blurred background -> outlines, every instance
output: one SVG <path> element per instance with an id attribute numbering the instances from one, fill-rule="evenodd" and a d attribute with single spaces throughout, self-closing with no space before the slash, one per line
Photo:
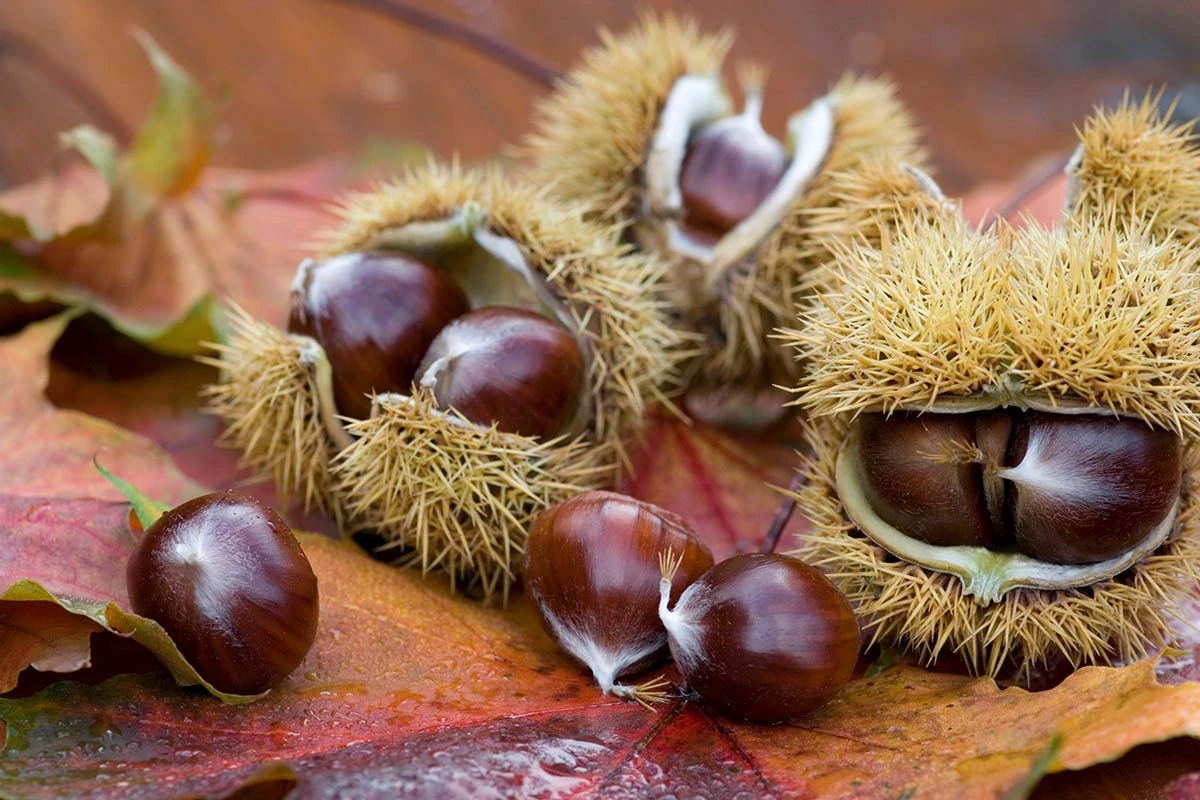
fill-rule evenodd
<path id="1" fill-rule="evenodd" d="M 362 146 L 368 139 L 413 140 L 440 154 L 483 160 L 526 134 L 531 106 L 547 87 L 470 49 L 400 22 L 386 13 L 387 0 L 3 0 L 0 8 L 0 185 L 13 185 L 44 173 L 55 154 L 55 133 L 83 120 L 133 130 L 153 94 L 154 75 L 129 30 L 143 27 L 209 90 L 227 90 L 225 140 L 216 162 L 244 167 L 279 167 Z M 620 31 L 633 23 L 641 7 L 689 12 L 711 29 L 729 25 L 738 35 L 732 61 L 751 59 L 770 67 L 765 122 L 777 134 L 786 115 L 806 104 L 846 69 L 890 73 L 926 130 L 941 182 L 948 191 L 960 193 L 978 182 L 1010 179 L 1035 159 L 1069 150 L 1073 128 L 1095 104 L 1119 99 L 1126 87 L 1179 87 L 1200 76 L 1200 4 L 1194 0 L 962 2 L 958 0 L 848 2 L 776 0 L 649 2 L 578 0 L 417 0 L 410 5 L 483 33 L 555 71 L 571 67 L 581 49 L 596 42 L 598 25 Z M 57 70 L 91 89 L 114 120 L 105 120 L 63 88 L 68 77 Z"/>

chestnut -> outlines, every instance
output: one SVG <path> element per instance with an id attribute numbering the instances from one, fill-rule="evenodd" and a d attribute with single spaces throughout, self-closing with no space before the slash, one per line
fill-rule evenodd
<path id="1" fill-rule="evenodd" d="M 1182 444 L 1178 436 L 1137 420 L 1098 415 L 1064 415 L 1031 411 L 1016 424 L 1008 458 L 1013 466 L 998 473 L 1009 485 L 1013 530 L 1019 549 L 1043 561 L 1067 564 L 1084 564 L 1102 562 L 1130 549 L 1147 537 L 1166 517 L 1179 498 L 1182 478 Z"/>
<path id="2" fill-rule="evenodd" d="M 935 545 L 991 545 L 996 537 L 991 516 L 984 500 L 977 454 L 975 422 L 971 414 L 921 414 L 902 412 L 889 417 L 877 413 L 865 414 L 860 423 L 864 489 L 870 503 L 882 519 L 910 536 Z"/>
<path id="3" fill-rule="evenodd" d="M 283 680 L 303 661 L 315 638 L 318 620 L 318 590 L 316 578 L 299 543 L 279 516 L 254 498 L 238 492 L 228 491 L 200 496 L 167 511 L 148 527 L 127 563 L 127 588 L 133 612 L 158 622 L 174 642 L 183 656 L 210 685 L 222 692 L 244 695 L 260 694 Z"/>
<path id="4" fill-rule="evenodd" d="M 688 587 L 671 609 L 674 569 L 679 557 L 669 553 L 662 557 L 659 616 L 667 631 L 670 651 L 689 688 L 725 714 L 754 722 L 780 722 L 806 713 L 824 704 L 847 684 L 856 666 L 860 643 L 859 627 L 847 599 L 817 570 L 794 557 L 777 554 L 737 554 L 717 564 Z"/>
<path id="5" fill-rule="evenodd" d="M 435 337 L 452 320 L 471 309 L 465 294 L 446 272 L 399 251 L 351 252 L 321 261 L 302 262 L 291 290 L 288 331 L 314 338 L 324 349 L 332 368 L 335 405 L 342 415 L 360 419 L 370 416 L 372 393 L 410 392 L 421 359 Z"/>
<path id="6" fill-rule="evenodd" d="M 577 409 L 584 376 L 584 358 L 577 340 L 561 325 L 536 312 L 506 306 L 490 306 L 477 309 L 451 322 L 435 337 L 418 369 L 420 385 L 431 390 L 440 408 L 452 408 L 477 425 L 495 425 L 500 431 L 545 439 L 559 434 Z"/>
<path id="7" fill-rule="evenodd" d="M 702 237 L 718 239 L 755 211 L 776 186 L 787 168 L 788 156 L 782 144 L 764 131 L 760 122 L 762 103 L 761 86 L 747 85 L 746 90 L 746 105 L 743 113 L 720 120 L 703 128 L 689 140 L 678 178 L 687 226 Z"/>
<path id="8" fill-rule="evenodd" d="M 665 591 L 671 599 L 678 598 L 685 587 L 713 565 L 713 556 L 681 518 L 664 509 L 611 491 L 585 492 L 543 512 L 533 523 L 527 545 L 524 568 L 525 584 L 543 626 L 561 648 L 591 670 L 602 691 L 639 700 L 648 698 L 645 688 L 617 685 L 615 679 L 644 669 L 668 656 L 666 633 L 657 615 L 660 589 L 658 554 L 667 548 L 678 554 L 679 565 Z"/>

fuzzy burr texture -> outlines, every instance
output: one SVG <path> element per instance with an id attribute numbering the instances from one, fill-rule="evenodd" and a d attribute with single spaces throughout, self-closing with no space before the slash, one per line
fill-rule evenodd
<path id="1" fill-rule="evenodd" d="M 716 329 L 689 364 L 689 380 L 709 385 L 793 382 L 801 368 L 790 355 L 768 339 L 773 330 L 791 323 L 796 305 L 807 297 L 811 270 L 827 262 L 830 256 L 820 232 L 820 211 L 838 203 L 839 182 L 831 176 L 854 171 L 862 161 L 884 155 L 921 167 L 925 159 L 916 125 L 888 81 L 847 75 L 829 93 L 835 116 L 834 140 L 819 173 L 796 198 L 767 237 L 753 246 L 714 286 L 716 294 L 704 308 L 677 309 L 683 324 Z M 541 104 L 536 117 L 537 132 L 529 141 L 535 183 L 550 185 L 559 196 L 581 203 L 591 216 L 619 226 L 632 226 L 642 218 L 644 203 L 644 167 L 663 106 L 675 83 L 685 75 L 718 75 L 732 39 L 728 33 L 702 34 L 694 23 L 668 15 L 645 15 L 638 26 L 621 36 L 602 31 L 600 45 L 588 52 L 555 93 Z M 671 282 L 695 283 L 690 271 L 678 268 L 665 276 L 659 293 L 668 297 L 687 297 L 694 286 L 676 286 Z"/>
<path id="2" fill-rule="evenodd" d="M 322 418 L 333 409 L 322 410 L 319 370 L 325 355 L 312 339 L 288 335 L 270 325 L 257 321 L 241 308 L 231 307 L 227 316 L 229 335 L 225 344 L 212 346 L 220 358 L 200 359 L 222 370 L 221 381 L 203 389 L 208 411 L 226 423 L 219 443 L 242 451 L 241 464 L 258 476 L 272 480 L 282 495 L 300 497 L 306 510 L 319 510 L 341 518 L 341 509 L 332 496 L 329 464 L 338 446 L 331 438 Z"/>
<path id="3" fill-rule="evenodd" d="M 438 411 L 431 393 L 423 390 L 410 397 L 380 397 L 375 417 L 349 425 L 356 440 L 336 457 L 337 495 L 343 499 L 349 516 L 365 526 L 384 533 L 404 564 L 447 571 L 458 586 L 477 584 L 486 596 L 505 596 L 518 574 L 530 526 L 540 512 L 588 489 L 610 484 L 613 477 L 613 453 L 582 438 L 539 441 L 474 425 L 458 415 Z"/>
<path id="4" fill-rule="evenodd" d="M 1173 124 L 1159 114 L 1156 95 L 1147 95 L 1140 102 L 1127 97 L 1116 109 L 1100 111 L 1086 122 L 1081 132 L 1079 149 L 1069 169 L 1071 188 L 1068 199 L 1068 213 L 1080 219 L 1091 218 L 1101 225 L 1121 225 L 1142 230 L 1153 238 L 1173 237 L 1185 242 L 1195 241 L 1200 232 L 1200 146 L 1197 142 L 1192 124 Z"/>
<path id="5" fill-rule="evenodd" d="M 638 26 L 620 36 L 601 29 L 601 44 L 583 54 L 582 63 L 568 74 L 554 94 L 539 103 L 535 113 L 535 133 L 528 144 L 534 162 L 533 185 L 553 185 L 558 195 L 582 203 L 587 215 L 610 223 L 627 224 L 639 215 L 643 204 L 641 169 L 661 111 L 676 80 L 686 75 L 716 75 L 733 41 L 731 33 L 703 34 L 693 20 L 646 14 Z"/>
<path id="6" fill-rule="evenodd" d="M 1072 665 L 1113 663 L 1139 658 L 1169 643 L 1173 604 L 1200 581 L 1200 515 L 1194 493 L 1200 479 L 1200 262 L 1187 228 L 1200 214 L 1200 197 L 1188 199 L 1199 173 L 1192 167 L 1178 177 L 1193 148 L 1146 105 L 1126 104 L 1116 111 L 1101 113 L 1084 125 L 1081 194 L 1066 222 L 1055 229 L 998 227 L 990 232 L 974 231 L 953 214 L 936 213 L 918 197 L 904 200 L 902 169 L 880 162 L 856 178 L 845 176 L 842 208 L 824 213 L 835 260 L 820 282 L 820 297 L 783 336 L 811 369 L 796 387 L 796 403 L 809 414 L 810 455 L 797 498 L 812 523 L 812 534 L 800 556 L 823 569 L 848 597 L 873 640 L 906 646 L 930 661 L 953 652 L 978 674 L 1015 670 L 1025 678 L 1050 659 L 1065 657 Z M 988 406 L 1088 407 L 1146 421 L 1183 437 L 1182 504 L 1166 544 L 1119 575 L 1073 590 L 1016 589 L 989 603 L 967 595 L 959 578 L 904 562 L 855 529 L 839 499 L 836 471 L 839 450 L 856 416 L 865 411 L 952 409 L 967 401 Z"/>
<path id="7" fill-rule="evenodd" d="M 1058 230 L 1018 232 L 1002 227 L 996 236 L 979 236 L 966 226 L 914 223 L 890 238 L 879 251 L 865 246 L 850 247 L 841 265 L 843 286 L 808 311 L 788 338 L 813 366 L 798 390 L 798 403 L 817 416 L 859 411 L 931 406 L 944 397 L 1015 394 L 1067 399 L 1136 416 L 1176 433 L 1200 434 L 1200 384 L 1192 378 L 1200 368 L 1200 304 L 1179 301 L 1200 291 L 1200 253 L 1170 241 L 1149 243 L 1074 222 Z"/>

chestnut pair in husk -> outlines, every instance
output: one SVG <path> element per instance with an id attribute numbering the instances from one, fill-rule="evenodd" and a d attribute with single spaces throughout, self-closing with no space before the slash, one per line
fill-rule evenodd
<path id="1" fill-rule="evenodd" d="M 854 669 L 859 647 L 859 629 L 848 602 L 824 576 L 798 559 L 781 555 L 735 555 L 715 565 L 711 553 L 680 517 L 656 506 L 614 493 L 593 491 L 571 499 L 540 514 L 531 529 L 524 573 L 526 587 L 544 626 L 561 648 L 590 669 L 602 691 L 648 703 L 664 700 L 666 684 L 661 678 L 639 685 L 620 684 L 616 679 L 642 671 L 671 654 L 692 691 L 730 716 L 761 722 L 777 722 L 807 713 L 828 701 L 846 684 Z"/>
<path id="2" fill-rule="evenodd" d="M 613 231 L 585 221 L 580 210 L 551 201 L 535 190 L 510 183 L 495 172 L 472 172 L 431 164 L 376 192 L 347 199 L 342 228 L 331 235 L 324 255 L 301 266 L 294 285 L 288 334 L 234 311 L 230 338 L 219 348 L 223 382 L 209 389 L 210 408 L 229 423 L 225 438 L 244 452 L 247 464 L 274 477 L 277 484 L 356 527 L 375 531 L 401 553 L 400 561 L 446 570 L 457 581 L 503 597 L 517 577 L 529 523 L 539 511 L 581 491 L 611 483 L 623 456 L 622 440 L 640 425 L 646 404 L 669 394 L 687 337 L 672 326 L 648 290 L 660 280 L 665 265 L 618 242 Z"/>
<path id="3" fill-rule="evenodd" d="M 637 27 L 621 35 L 608 35 L 567 75 L 558 91 L 541 104 L 530 144 L 534 183 L 550 185 L 559 196 L 582 204 L 592 217 L 618 226 L 645 251 L 661 254 L 672 264 L 654 290 L 669 303 L 678 325 L 698 335 L 700 344 L 685 370 L 687 383 L 700 390 L 754 390 L 795 380 L 800 369 L 793 356 L 768 338 L 775 329 L 791 323 L 797 304 L 809 295 L 811 271 L 831 259 L 829 245 L 848 233 L 843 221 L 825 218 L 827 210 L 840 206 L 854 189 L 843 184 L 863 162 L 886 156 L 919 166 L 923 158 L 915 125 L 886 81 L 850 76 L 787 121 L 784 142 L 766 133 L 759 121 L 765 75 L 760 68 L 743 68 L 741 78 L 746 110 L 735 114 L 721 73 L 731 36 L 702 34 L 695 24 L 669 15 L 646 15 Z"/>
<path id="4" fill-rule="evenodd" d="M 308 336 L 320 344 L 331 364 L 334 402 L 343 416 L 362 420 L 370 416 L 372 396 L 387 393 L 411 394 L 414 384 L 431 391 L 439 409 L 452 409 L 476 425 L 495 426 L 499 431 L 546 439 L 557 436 L 577 407 L 584 376 L 582 347 L 562 324 L 537 312 L 506 306 L 485 306 L 471 311 L 470 302 L 449 273 L 401 252 L 346 253 L 320 262 L 304 261 L 294 284 L 288 332 Z"/>
<path id="5" fill-rule="evenodd" d="M 803 556 L 830 574 L 875 640 L 907 647 L 930 661 L 950 651 L 976 673 L 1014 675 L 1023 682 L 1048 661 L 1100 665 L 1139 658 L 1169 642 L 1171 610 L 1200 580 L 1200 534 L 1195 496 L 1200 411 L 1200 257 L 1187 231 L 1200 207 L 1200 154 L 1188 131 L 1162 121 L 1150 102 L 1130 102 L 1088 120 L 1073 162 L 1067 218 L 1059 228 L 977 231 L 952 214 L 909 215 L 900 194 L 926 189 L 899 165 L 880 164 L 860 175 L 859 185 L 878 187 L 868 205 L 875 229 L 890 231 L 880 244 L 848 240 L 839 257 L 837 281 L 801 317 L 801 327 L 786 334 L 810 370 L 797 386 L 798 403 L 808 414 L 812 450 L 799 500 L 814 528 Z"/>

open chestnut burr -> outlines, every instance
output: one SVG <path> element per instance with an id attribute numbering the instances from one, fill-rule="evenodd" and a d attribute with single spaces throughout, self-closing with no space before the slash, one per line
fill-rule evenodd
<path id="1" fill-rule="evenodd" d="M 623 228 L 642 250 L 662 255 L 672 266 L 654 287 L 681 326 L 699 336 L 700 344 L 684 369 L 689 385 L 701 391 L 742 389 L 748 393 L 796 379 L 800 365 L 768 338 L 775 329 L 790 324 L 797 304 L 810 295 L 810 272 L 832 259 L 829 244 L 847 233 L 840 223 L 831 224 L 824 214 L 848 196 L 844 181 L 864 162 L 887 155 L 919 167 L 923 160 L 915 125 L 888 82 L 849 75 L 805 109 L 790 116 L 780 139 L 767 132 L 760 122 L 766 71 L 751 65 L 739 70 L 745 109 L 735 114 L 722 71 L 731 36 L 702 33 L 694 22 L 669 15 L 646 14 L 632 30 L 603 39 L 540 106 L 528 149 L 533 161 L 531 180 L 584 207 L 592 218 Z"/>
<path id="2" fill-rule="evenodd" d="M 671 392 L 687 338 L 649 295 L 667 265 L 618 241 L 618 231 L 586 221 L 578 208 L 552 202 L 541 192 L 511 183 L 497 174 L 431 164 L 378 191 L 348 198 L 341 229 L 331 234 L 325 254 L 302 265 L 294 286 L 288 336 L 236 312 L 229 342 L 219 347 L 223 382 L 208 389 L 211 410 L 228 422 L 227 439 L 244 451 L 249 464 L 273 475 L 282 490 L 300 490 L 309 504 L 324 507 L 354 526 L 379 532 L 402 563 L 447 570 L 456 581 L 503 598 L 518 577 L 529 523 L 540 511 L 579 492 L 608 484 L 622 461 L 624 438 L 641 426 L 646 403 Z"/>
<path id="3" fill-rule="evenodd" d="M 785 334 L 811 369 L 796 387 L 797 403 L 808 413 L 811 450 L 798 500 L 813 526 L 801 556 L 820 565 L 847 596 L 872 640 L 908 648 L 930 661 L 951 650 L 974 672 L 1025 679 L 1052 657 L 1076 666 L 1136 660 L 1170 643 L 1170 615 L 1200 578 L 1200 532 L 1195 495 L 1200 435 L 1200 385 L 1192 377 L 1200 362 L 1200 255 L 1161 220 L 1180 220 L 1200 207 L 1200 185 L 1164 180 L 1170 174 L 1200 174 L 1200 150 L 1187 131 L 1161 120 L 1150 102 L 1130 102 L 1087 121 L 1071 173 L 1070 215 L 1060 228 L 978 231 L 954 217 L 901 218 L 884 247 L 846 247 L 840 286 L 803 314 L 800 327 Z"/>

